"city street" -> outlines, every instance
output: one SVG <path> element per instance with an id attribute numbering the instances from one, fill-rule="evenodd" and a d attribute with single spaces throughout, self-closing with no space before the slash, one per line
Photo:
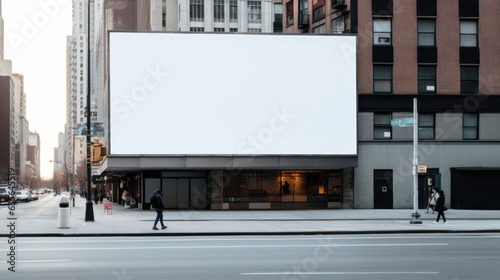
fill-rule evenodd
<path id="1" fill-rule="evenodd" d="M 408 279 L 497 279 L 500 262 L 500 234 L 476 234 L 470 235 L 448 234 L 423 234 L 419 235 L 356 235 L 292 236 L 228 236 L 194 237 L 64 237 L 17 238 L 15 273 L 8 271 L 8 263 L 2 262 L 2 279 L 219 279 Z M 6 241 L 2 240 L 0 254 L 4 256 L 8 253 Z"/>

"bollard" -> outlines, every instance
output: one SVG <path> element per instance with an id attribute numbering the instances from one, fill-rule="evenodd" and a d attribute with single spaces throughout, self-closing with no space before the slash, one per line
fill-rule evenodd
<path id="1" fill-rule="evenodd" d="M 58 227 L 61 228 L 69 228 L 70 212 L 70 202 L 67 196 L 62 196 L 60 200 L 58 212 Z"/>

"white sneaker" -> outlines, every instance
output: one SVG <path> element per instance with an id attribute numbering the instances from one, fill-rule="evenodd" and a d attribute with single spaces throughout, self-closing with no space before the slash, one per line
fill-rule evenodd
<path id="1" fill-rule="evenodd" d="M 438 222 L 434 221 L 433 224 L 438 224 Z"/>

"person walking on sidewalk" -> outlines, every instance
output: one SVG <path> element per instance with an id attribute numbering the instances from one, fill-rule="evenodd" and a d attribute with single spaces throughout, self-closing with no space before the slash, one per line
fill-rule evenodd
<path id="1" fill-rule="evenodd" d="M 154 191 L 154 195 L 153 202 L 154 200 L 153 206 L 155 209 L 157 214 L 156 217 L 154 225 L 152 229 L 154 230 L 158 230 L 157 225 L 159 221 L 162 229 L 166 229 L 168 227 L 164 225 L 163 217 L 164 205 L 162 201 L 162 193 L 160 189 L 156 189 L 158 190 Z"/>
<path id="2" fill-rule="evenodd" d="M 435 187 L 433 188 L 432 189 L 432 195 L 430 199 L 429 198 L 429 202 L 426 213 L 428 213 L 429 208 L 432 209 L 432 213 L 434 214 L 436 202 L 438 197 L 439 197 L 438 191 L 439 189 Z"/>
<path id="3" fill-rule="evenodd" d="M 441 215 L 443 219 L 443 223 L 446 223 L 446 219 L 444 213 L 447 209 L 445 206 L 445 196 L 443 191 L 442 190 L 438 190 L 438 195 L 439 195 L 436 201 L 435 210 L 438 212 L 437 217 L 436 223 L 437 223 L 439 222 Z"/>

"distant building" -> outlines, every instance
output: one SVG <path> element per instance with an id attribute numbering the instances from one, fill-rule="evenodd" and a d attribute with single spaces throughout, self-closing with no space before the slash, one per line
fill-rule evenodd
<path id="1" fill-rule="evenodd" d="M 41 143 L 39 134 L 36 132 L 30 132 L 29 139 L 28 147 L 27 160 L 32 167 L 31 173 L 30 175 L 35 178 L 42 179 L 40 176 L 40 170 L 41 164 L 40 159 Z"/>
<path id="2" fill-rule="evenodd" d="M 14 131 L 15 123 L 15 113 L 14 84 L 10 76 L 0 76 L 0 177 L 1 175 L 0 181 L 7 182 L 8 180 L 8 172 L 9 168 L 15 169 L 15 129 Z"/>

